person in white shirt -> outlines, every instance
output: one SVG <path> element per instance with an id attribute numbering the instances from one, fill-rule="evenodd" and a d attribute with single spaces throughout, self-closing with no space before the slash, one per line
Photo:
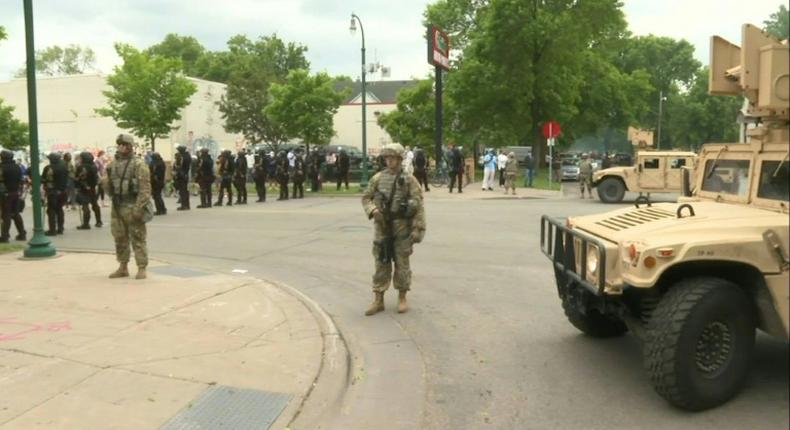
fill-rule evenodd
<path id="1" fill-rule="evenodd" d="M 404 156 L 402 162 L 402 167 L 403 171 L 409 175 L 413 175 L 414 170 L 413 161 L 414 156 L 413 152 L 409 146 L 406 146 Z"/>
<path id="2" fill-rule="evenodd" d="M 497 164 L 499 176 L 499 186 L 504 188 L 505 184 L 505 180 L 506 176 L 505 171 L 505 167 L 508 161 L 508 156 L 503 152 L 505 151 L 500 150 L 497 160 Z"/>

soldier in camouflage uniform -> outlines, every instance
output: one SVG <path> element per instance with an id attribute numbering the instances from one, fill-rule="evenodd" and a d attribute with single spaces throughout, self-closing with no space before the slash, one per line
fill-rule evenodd
<path id="1" fill-rule="evenodd" d="M 146 237 L 146 222 L 150 220 L 153 215 L 153 209 L 151 203 L 151 190 L 149 170 L 145 163 L 134 155 L 133 150 L 134 139 L 129 135 L 121 133 L 116 140 L 118 147 L 114 161 L 107 168 L 107 174 L 103 181 L 106 193 L 112 200 L 111 223 L 111 231 L 115 241 L 116 253 L 117 260 L 120 264 L 119 268 L 108 277 L 112 278 L 129 277 L 128 264 L 130 258 L 130 242 L 135 255 L 135 260 L 138 267 L 136 279 L 145 279 L 148 260 Z"/>
<path id="2" fill-rule="evenodd" d="M 588 155 L 585 153 L 581 156 L 582 160 L 579 166 L 579 181 L 581 193 L 581 198 L 584 199 L 585 190 L 585 186 L 586 188 L 590 199 L 593 199 L 591 187 L 593 171 L 593 167 Z"/>
<path id="3" fill-rule="evenodd" d="M 398 313 L 407 312 L 406 293 L 410 290 L 411 276 L 409 257 L 413 249 L 413 244 L 421 242 L 425 234 L 426 224 L 421 187 L 415 177 L 400 171 L 404 149 L 400 144 L 389 144 L 384 146 L 381 152 L 386 164 L 387 168 L 373 176 L 362 198 L 363 207 L 369 219 L 374 219 L 375 235 L 373 250 L 375 265 L 375 272 L 373 279 L 374 300 L 365 314 L 369 316 L 384 310 L 383 296 L 392 279 L 394 287 L 399 291 Z"/>

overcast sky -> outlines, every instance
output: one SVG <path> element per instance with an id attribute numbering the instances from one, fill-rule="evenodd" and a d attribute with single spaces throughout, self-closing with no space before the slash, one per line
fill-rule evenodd
<path id="1" fill-rule="evenodd" d="M 333 75 L 359 76 L 361 38 L 359 32 L 352 36 L 349 31 L 350 13 L 355 12 L 363 21 L 369 62 L 378 61 L 392 69 L 391 80 L 425 76 L 432 69 L 427 65 L 422 15 L 429 0 L 231 0 L 213 2 L 186 0 L 35 0 L 35 44 L 39 48 L 54 45 L 78 44 L 91 47 L 96 53 L 98 70 L 108 74 L 119 61 L 112 46 L 114 42 L 125 42 L 143 48 L 159 42 L 169 33 L 194 36 L 209 50 L 224 50 L 226 41 L 235 34 L 245 34 L 253 38 L 274 33 L 285 40 L 308 46 L 307 56 L 313 71 L 325 71 Z M 716 34 L 740 45 L 740 24 L 748 22 L 760 26 L 785 0 L 753 0 L 747 3 L 741 0 L 625 0 L 624 10 L 632 32 L 636 34 L 652 34 L 686 39 L 695 46 L 697 59 L 707 65 L 709 37 Z M 8 40 L 0 42 L 0 80 L 8 79 L 25 64 L 22 0 L 0 0 L 0 26 L 4 26 L 9 34 Z"/>

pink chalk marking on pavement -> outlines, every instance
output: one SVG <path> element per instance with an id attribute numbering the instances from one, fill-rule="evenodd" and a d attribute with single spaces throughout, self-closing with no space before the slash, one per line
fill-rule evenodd
<path id="1" fill-rule="evenodd" d="M 0 338 L 0 342 L 6 341 L 21 340 L 25 339 L 30 334 L 43 331 L 52 332 L 70 331 L 72 329 L 70 321 L 63 321 L 43 323 L 33 323 L 21 321 L 14 317 L 8 318 L 0 318 L 0 330 L 2 330 L 2 326 L 7 325 L 20 327 L 18 331 L 4 332 L 0 331 Z"/>

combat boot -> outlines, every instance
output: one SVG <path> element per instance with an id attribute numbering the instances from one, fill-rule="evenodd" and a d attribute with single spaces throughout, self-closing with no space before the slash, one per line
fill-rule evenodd
<path id="1" fill-rule="evenodd" d="M 119 268 L 114 272 L 109 275 L 109 278 L 112 279 L 124 277 L 128 277 L 129 276 L 128 267 L 127 263 L 120 263 Z"/>
<path id="2" fill-rule="evenodd" d="M 398 303 L 397 312 L 400 313 L 404 313 L 408 310 L 408 306 L 406 298 L 407 290 L 400 290 L 399 292 Z"/>
<path id="3" fill-rule="evenodd" d="M 370 316 L 385 310 L 384 299 L 383 300 L 384 293 L 380 292 L 375 292 L 375 297 L 373 301 L 368 309 L 365 313 L 366 316 Z"/>
<path id="4" fill-rule="evenodd" d="M 139 280 L 146 279 L 147 277 L 147 272 L 145 267 L 138 267 L 138 269 L 135 279 Z"/>

